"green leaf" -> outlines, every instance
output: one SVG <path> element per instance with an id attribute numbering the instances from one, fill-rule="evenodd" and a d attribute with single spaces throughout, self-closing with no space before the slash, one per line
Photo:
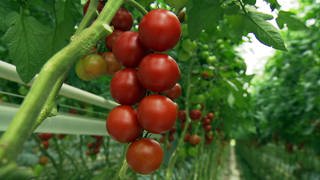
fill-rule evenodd
<path id="1" fill-rule="evenodd" d="M 272 20 L 274 17 L 272 15 L 263 13 L 256 10 L 257 9 L 249 6 L 245 8 L 247 9 L 247 11 L 251 14 L 255 14 L 255 16 L 259 16 L 261 18 L 265 20 Z"/>
<path id="2" fill-rule="evenodd" d="M 276 49 L 283 50 L 287 50 L 285 46 L 284 42 L 278 30 L 270 23 L 265 20 L 255 13 L 249 13 L 249 18 L 247 21 L 246 25 L 250 32 L 254 33 L 255 37 L 262 43 L 268 46 L 272 47 Z"/>
<path id="3" fill-rule="evenodd" d="M 217 1 L 194 0 L 190 0 L 187 7 L 188 25 L 188 29 L 189 35 L 192 39 L 196 39 L 200 36 L 199 35 L 203 30 L 208 33 L 212 32 L 217 29 L 216 28 L 218 24 L 218 22 L 222 19 L 223 15 L 223 11 Z"/>
<path id="4" fill-rule="evenodd" d="M 256 1 L 257 0 L 244 0 L 242 1 L 246 4 L 255 5 Z"/>
<path id="5" fill-rule="evenodd" d="M 53 38 L 52 41 L 52 49 L 54 54 L 56 52 L 65 46 L 69 42 L 70 38 L 74 32 L 75 30 L 74 25 L 75 27 L 76 23 L 80 21 L 81 15 L 77 9 L 77 7 L 74 1 L 70 0 L 65 0 L 67 1 L 57 1 L 55 5 L 56 13 L 56 25 Z"/>
<path id="6" fill-rule="evenodd" d="M 298 19 L 294 13 L 285 11 L 280 11 L 276 20 L 276 21 L 278 25 L 281 29 L 284 28 L 285 23 L 289 29 L 294 30 L 305 30 L 307 29 L 306 25 L 302 21 Z"/>
<path id="7" fill-rule="evenodd" d="M 26 16 L 21 16 L 14 12 L 11 16 L 13 21 L 10 28 L 8 29 L 3 38 L 9 49 L 9 56 L 13 61 L 16 66 L 20 77 L 23 81 L 28 82 L 38 73 L 42 66 L 46 61 L 49 56 L 48 40 L 51 36 L 51 30 L 47 27 L 38 22 L 34 17 Z"/>
<path id="8" fill-rule="evenodd" d="M 264 0 L 264 1 L 269 3 L 270 7 L 272 10 L 277 9 L 281 8 L 280 7 L 280 4 L 276 1 L 278 0 Z"/>

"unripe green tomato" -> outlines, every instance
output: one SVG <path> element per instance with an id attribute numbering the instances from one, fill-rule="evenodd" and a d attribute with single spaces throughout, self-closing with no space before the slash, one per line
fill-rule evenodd
<path id="1" fill-rule="evenodd" d="M 210 53 L 207 51 L 203 51 L 200 53 L 200 57 L 203 59 L 207 59 L 209 57 Z"/>
<path id="2" fill-rule="evenodd" d="M 183 62 L 189 60 L 191 56 L 191 54 L 183 50 L 180 50 L 178 53 L 178 60 Z"/>
<path id="3" fill-rule="evenodd" d="M 189 39 L 185 39 L 187 40 L 182 41 L 182 44 L 181 45 L 183 49 L 187 52 L 191 52 L 195 51 L 197 46 L 195 42 Z"/>
<path id="4" fill-rule="evenodd" d="M 76 73 L 80 79 L 87 81 L 88 80 L 94 79 L 105 74 L 106 74 L 107 67 L 107 63 L 106 62 L 101 55 L 97 54 L 89 54 L 78 61 L 76 65 Z"/>
<path id="5" fill-rule="evenodd" d="M 206 60 L 207 60 L 207 64 L 212 65 L 216 63 L 217 61 L 217 60 L 216 56 L 212 55 L 213 56 L 209 56 Z"/>

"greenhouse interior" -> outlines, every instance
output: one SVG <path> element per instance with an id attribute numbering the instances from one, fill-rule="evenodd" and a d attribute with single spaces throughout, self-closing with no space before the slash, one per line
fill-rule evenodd
<path id="1" fill-rule="evenodd" d="M 0 179 L 35 180 L 221 180 L 320 180 L 320 0 L 0 0 Z"/>

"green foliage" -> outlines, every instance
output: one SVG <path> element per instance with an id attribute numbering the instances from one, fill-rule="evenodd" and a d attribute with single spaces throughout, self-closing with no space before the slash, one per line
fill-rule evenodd
<path id="1" fill-rule="evenodd" d="M 278 52 L 268 63 L 266 68 L 264 77 L 255 83 L 254 102 L 255 102 L 257 123 L 261 139 L 270 139 L 275 137 L 280 138 L 287 142 L 296 143 L 304 142 L 315 149 L 320 153 L 320 147 L 317 142 L 320 137 L 320 123 L 319 119 L 320 109 L 320 86 L 319 82 L 320 72 L 319 35 L 318 31 L 320 23 L 316 23 L 309 27 L 309 31 L 299 32 L 288 32 L 287 35 L 288 52 Z M 315 5 L 307 8 L 313 9 L 313 17 L 308 16 L 307 19 L 316 17 L 320 8 Z"/>
<path id="2" fill-rule="evenodd" d="M 289 29 L 292 30 L 306 30 L 307 27 L 306 26 L 301 20 L 296 17 L 294 13 L 285 11 L 280 11 L 276 20 L 278 25 L 280 28 L 284 28 L 285 23 Z"/>

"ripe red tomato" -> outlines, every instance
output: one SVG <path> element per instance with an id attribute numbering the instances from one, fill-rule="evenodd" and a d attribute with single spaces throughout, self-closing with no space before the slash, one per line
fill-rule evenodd
<path id="1" fill-rule="evenodd" d="M 145 95 L 146 91 L 142 86 L 139 81 L 137 75 L 137 70 L 129 68 L 125 68 L 125 69 L 118 71 L 113 77 L 110 84 L 110 88 L 111 94 L 114 99 L 121 104 L 126 105 L 132 105 L 138 102 Z"/>
<path id="2" fill-rule="evenodd" d="M 201 117 L 201 111 L 199 110 L 191 110 L 189 114 L 191 119 L 195 121 L 200 119 Z"/>
<path id="3" fill-rule="evenodd" d="M 79 78 L 86 81 L 94 79 L 106 73 L 107 65 L 106 61 L 105 61 L 101 55 L 97 54 L 89 54 L 78 61 L 76 65 L 76 73 Z"/>
<path id="4" fill-rule="evenodd" d="M 184 138 L 184 142 L 188 142 L 190 139 L 190 134 L 188 133 L 186 133 Z"/>
<path id="5" fill-rule="evenodd" d="M 173 100 L 176 99 L 180 97 L 182 93 L 182 91 L 181 87 L 179 83 L 176 83 L 172 88 L 163 92 L 163 94 L 167 96 L 168 97 Z"/>
<path id="6" fill-rule="evenodd" d="M 106 125 L 107 130 L 111 137 L 120 142 L 131 142 L 135 140 L 135 139 L 139 137 L 143 130 L 139 124 L 137 118 L 136 112 L 135 111 L 132 107 L 124 105 L 120 106 L 118 106 L 113 109 L 109 114 L 107 118 Z"/>
<path id="7" fill-rule="evenodd" d="M 41 142 L 41 145 L 44 149 L 48 149 L 49 147 L 49 142 L 50 141 L 46 140 Z"/>
<path id="8" fill-rule="evenodd" d="M 111 34 L 106 37 L 105 41 L 106 47 L 110 50 L 112 50 L 112 48 L 115 42 L 118 38 L 123 32 L 123 31 L 118 30 L 114 30 Z"/>
<path id="9" fill-rule="evenodd" d="M 207 114 L 207 118 L 210 118 L 208 119 L 213 120 L 214 116 L 214 113 L 211 112 Z"/>
<path id="10" fill-rule="evenodd" d="M 171 129 L 175 123 L 177 117 L 178 111 L 178 105 L 168 98 L 164 96 L 158 95 L 151 95 L 144 98 L 143 98 L 139 104 L 137 111 L 138 111 L 138 120 L 141 126 L 146 130 L 152 133 L 154 133 L 158 134 L 163 133 Z"/>
<path id="11" fill-rule="evenodd" d="M 152 139 L 145 138 L 131 143 L 127 151 L 126 155 L 126 159 L 130 168 L 134 170 L 136 172 L 143 174 L 149 174 L 158 169 L 160 166 L 163 160 L 164 153 L 159 143 L 156 141 Z"/>
<path id="12" fill-rule="evenodd" d="M 173 87 L 180 78 L 180 71 L 178 66 L 174 59 L 168 55 L 164 54 L 150 54 L 146 56 L 145 56 L 141 62 L 138 69 L 138 76 L 141 83 L 145 88 L 155 92 L 161 92 L 169 89 Z"/>
<path id="13" fill-rule="evenodd" d="M 206 125 L 205 124 L 204 129 L 206 132 L 211 131 L 212 127 L 211 125 Z"/>
<path id="14" fill-rule="evenodd" d="M 189 139 L 190 144 L 192 145 L 196 145 L 200 143 L 201 139 L 201 137 L 196 134 L 192 135 L 191 135 Z"/>
<path id="15" fill-rule="evenodd" d="M 185 122 L 186 120 L 186 114 L 185 110 L 180 110 L 178 113 L 178 118 L 181 122 Z"/>
<path id="16" fill-rule="evenodd" d="M 99 3 L 97 9 L 99 13 L 101 12 L 104 6 L 104 1 L 103 0 L 99 0 Z M 90 2 L 90 0 L 88 0 L 84 6 L 83 9 L 83 15 L 85 15 L 89 6 Z"/>
<path id="17" fill-rule="evenodd" d="M 112 20 L 111 25 L 113 25 L 114 29 L 125 31 L 126 31 L 130 30 L 133 24 L 133 18 L 130 12 L 124 8 L 120 8 L 116 13 Z"/>
<path id="18" fill-rule="evenodd" d="M 138 39 L 138 33 L 136 32 L 126 31 L 128 32 L 123 32 L 116 40 L 113 45 L 112 50 L 117 60 L 127 67 L 137 67 L 144 56 L 145 54 L 145 50 L 143 46 L 140 43 Z"/>
<path id="19" fill-rule="evenodd" d="M 115 74 L 116 72 L 120 70 L 122 66 L 121 65 L 116 59 L 113 53 L 111 52 L 106 52 L 102 54 L 102 56 L 106 62 L 107 64 L 106 74 L 111 75 Z"/>
<path id="20" fill-rule="evenodd" d="M 42 133 L 37 136 L 43 141 L 47 141 L 53 137 L 54 136 L 50 133 Z"/>
<path id="21" fill-rule="evenodd" d="M 202 122 L 203 125 L 209 125 L 211 122 L 212 121 L 208 118 L 204 118 Z"/>
<path id="22" fill-rule="evenodd" d="M 139 38 L 144 46 L 150 49 L 157 51 L 164 51 L 173 48 L 179 40 L 181 35 L 181 28 L 179 20 L 175 14 L 167 10 L 161 9 L 157 9 L 151 11 L 143 17 L 139 25 Z"/>

